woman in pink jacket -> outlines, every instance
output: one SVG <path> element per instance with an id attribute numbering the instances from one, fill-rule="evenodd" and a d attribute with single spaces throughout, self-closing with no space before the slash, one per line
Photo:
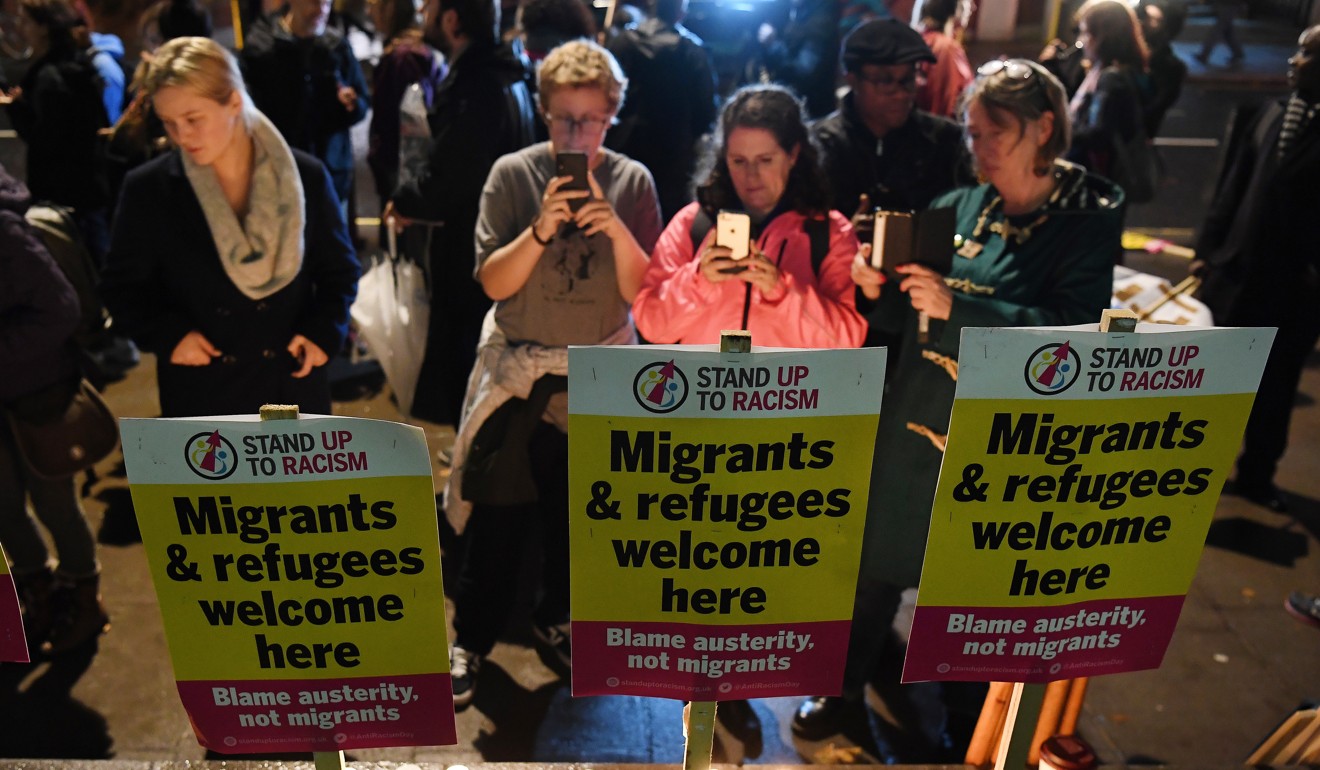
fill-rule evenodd
<path id="1" fill-rule="evenodd" d="M 830 348 L 859 346 L 865 337 L 866 323 L 856 310 L 849 265 L 859 246 L 847 217 L 828 209 L 826 187 L 804 122 L 800 103 L 787 89 L 772 85 L 742 88 L 727 102 L 720 119 L 721 146 L 716 149 L 709 174 L 698 190 L 698 201 L 680 210 L 659 238 L 632 310 L 638 328 L 649 341 L 660 343 L 716 343 L 723 329 L 749 329 L 757 346 Z M 716 245 L 715 224 L 719 211 L 738 211 L 749 216 L 751 241 L 747 258 L 735 259 L 730 245 Z"/>

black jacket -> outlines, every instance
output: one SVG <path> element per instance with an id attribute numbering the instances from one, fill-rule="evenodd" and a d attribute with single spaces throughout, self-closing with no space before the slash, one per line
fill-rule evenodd
<path id="1" fill-rule="evenodd" d="M 108 124 L 101 94 L 101 81 L 90 61 L 80 55 L 61 59 L 52 54 L 33 62 L 21 81 L 22 96 L 9 106 L 9 114 L 15 129 L 26 145 L 26 178 L 34 200 L 52 202 L 82 211 L 100 208 L 109 202 L 109 193 L 99 151 L 97 131 Z"/>
<path id="2" fill-rule="evenodd" d="M 1277 155 L 1278 138 L 1287 101 L 1268 103 L 1252 123 L 1238 146 L 1202 227 L 1196 252 L 1208 265 L 1200 296 L 1212 310 L 1219 325 L 1286 325 L 1304 316 L 1316 316 L 1320 293 L 1320 217 L 1315 216 L 1320 204 L 1320 119 L 1313 119 L 1281 160 Z"/>
<path id="3" fill-rule="evenodd" d="M 332 357 L 342 348 L 360 269 L 325 168 L 314 157 L 293 151 L 306 198 L 302 269 L 291 284 L 262 300 L 251 300 L 234 285 L 223 268 L 203 210 L 186 177 L 177 149 L 136 169 L 125 179 L 102 286 L 105 302 L 119 326 L 143 348 L 156 354 L 161 406 L 165 417 L 256 413 L 262 403 L 300 404 L 304 411 L 329 414 L 330 404 L 326 366 L 319 367 L 303 380 L 289 377 L 297 366 L 285 348 L 296 333 L 304 335 Z M 193 329 L 201 332 L 224 354 L 205 367 L 174 366 L 168 361 L 178 342 Z"/>
<path id="4" fill-rule="evenodd" d="M 5 361 L 6 373 L 0 380 L 0 404 L 31 393 L 74 376 L 76 369 L 75 355 L 68 343 L 80 319 L 76 292 L 23 216 L 31 200 L 26 187 L 0 166 L 0 360 Z"/>
<path id="5" fill-rule="evenodd" d="M 699 138 L 710 130 L 717 114 L 716 79 L 710 59 L 701 40 L 686 29 L 652 18 L 628 27 L 610 41 L 609 46 L 628 79 L 628 94 L 618 117 L 620 123 L 607 134 L 606 145 L 645 165 L 655 179 L 663 216 L 666 222 L 692 199 L 688 189 L 697 158 L 695 145 Z"/>
<path id="6" fill-rule="evenodd" d="M 481 322 L 491 303 L 473 276 L 475 265 L 474 235 L 482 189 L 496 159 L 532 144 L 535 109 L 522 63 L 506 48 L 487 45 L 468 48 L 455 60 L 436 94 L 429 115 L 432 143 L 428 164 L 416 181 L 398 188 L 392 201 L 404 217 L 442 223 L 432 232 L 430 276 L 432 291 L 432 307 L 426 357 L 420 373 L 413 414 L 435 422 L 455 423 L 475 353 Z"/>
<path id="7" fill-rule="evenodd" d="M 367 117 L 369 92 L 363 73 L 347 41 L 338 30 L 329 27 L 322 35 L 308 39 L 294 38 L 273 15 L 250 30 L 241 54 L 244 79 L 255 106 L 271 120 L 291 147 L 305 151 L 322 160 L 334 181 L 334 188 L 341 201 L 346 200 L 352 187 L 353 153 L 349 128 Z M 341 84 L 353 88 L 357 96 L 352 109 L 346 109 L 337 96 Z"/>
<path id="8" fill-rule="evenodd" d="M 936 196 L 960 186 L 974 184 L 961 128 L 951 121 L 915 109 L 905 125 L 889 132 L 878 142 L 856 113 L 852 94 L 847 94 L 835 112 L 812 125 L 812 133 L 822 148 L 822 164 L 831 188 L 834 208 L 851 217 L 856 210 L 860 196 L 866 192 L 875 206 L 890 210 L 924 210 Z"/>

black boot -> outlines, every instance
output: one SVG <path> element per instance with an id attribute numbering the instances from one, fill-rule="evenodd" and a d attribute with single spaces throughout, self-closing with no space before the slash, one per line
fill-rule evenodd
<path id="1" fill-rule="evenodd" d="M 39 650 L 45 642 L 52 627 L 55 615 L 52 600 L 55 588 L 54 576 L 50 568 L 43 568 L 34 572 L 24 574 L 12 573 L 21 607 L 25 635 L 30 653 Z"/>
<path id="2" fill-rule="evenodd" d="M 50 632 L 49 640 L 43 651 L 53 654 L 69 651 L 107 631 L 110 625 L 110 620 L 99 591 L 99 574 L 74 580 L 71 584 L 63 584 L 58 588 L 61 606 Z"/>

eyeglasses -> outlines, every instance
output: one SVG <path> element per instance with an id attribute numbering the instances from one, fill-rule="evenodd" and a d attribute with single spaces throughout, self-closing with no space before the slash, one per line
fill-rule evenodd
<path id="1" fill-rule="evenodd" d="M 614 123 L 614 118 L 587 117 L 575 118 L 565 115 L 554 115 L 546 114 L 545 118 L 552 128 L 557 128 L 571 134 L 579 132 L 592 135 L 603 132 L 606 128 Z"/>
<path id="2" fill-rule="evenodd" d="M 1002 59 L 987 62 L 977 69 L 977 77 L 991 77 L 1002 72 L 1009 80 L 1027 81 L 1034 76 L 1035 70 L 1029 63 L 1021 59 Z"/>
<path id="3" fill-rule="evenodd" d="M 919 78 L 918 73 L 914 70 L 900 77 L 887 74 L 875 76 L 857 75 L 858 79 L 879 90 L 892 92 L 900 88 L 907 91 L 915 91 Z"/>

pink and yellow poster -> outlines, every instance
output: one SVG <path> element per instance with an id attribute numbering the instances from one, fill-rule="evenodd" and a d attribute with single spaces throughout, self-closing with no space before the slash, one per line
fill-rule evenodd
<path id="1" fill-rule="evenodd" d="M 710 347 L 570 348 L 570 533 L 574 695 L 627 694 L 707 701 L 839 692 L 858 570 L 873 446 L 884 380 L 884 350 L 714 352 Z"/>
<path id="2" fill-rule="evenodd" d="M 330 751 L 355 748 L 449 744 L 456 742 L 448 661 L 438 533 L 428 452 L 421 429 L 395 423 L 338 416 L 260 422 L 256 418 L 218 417 L 189 419 L 121 420 L 121 433 L 132 495 L 160 606 L 180 696 L 202 746 L 223 753 Z"/>
<path id="3" fill-rule="evenodd" d="M 15 584 L 2 548 L 0 548 L 0 661 L 19 662 L 26 662 L 30 661 Z"/>
<path id="4" fill-rule="evenodd" d="M 1155 668 L 1161 663 L 1192 581 L 1224 481 L 1234 460 L 1275 330 L 1271 329 L 1198 329 L 1142 324 L 1136 333 L 1099 333 L 1095 326 L 1054 329 L 968 329 L 963 332 L 957 392 L 935 501 L 903 681 L 941 680 L 1037 682 Z"/>

